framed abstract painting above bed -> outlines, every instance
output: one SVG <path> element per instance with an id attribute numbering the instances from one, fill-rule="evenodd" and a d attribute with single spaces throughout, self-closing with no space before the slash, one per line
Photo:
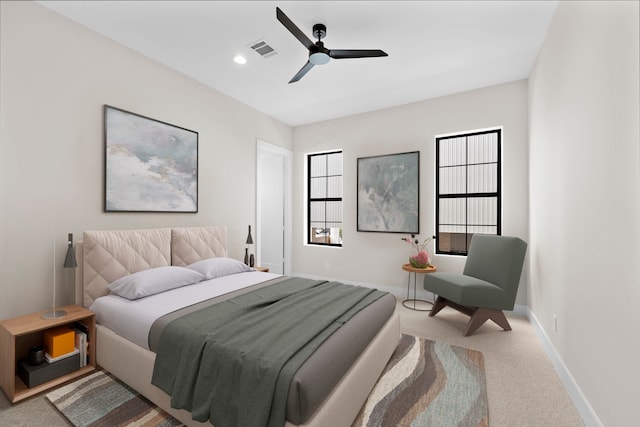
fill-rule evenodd
<path id="1" fill-rule="evenodd" d="M 194 213 L 198 211 L 198 132 L 163 122 L 107 105 L 104 105 L 105 180 L 105 196 L 104 208 L 105 212 L 177 212 Z"/>

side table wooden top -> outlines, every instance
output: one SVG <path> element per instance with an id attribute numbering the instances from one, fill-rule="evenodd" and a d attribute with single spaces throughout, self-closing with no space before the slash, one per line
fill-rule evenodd
<path id="1" fill-rule="evenodd" d="M 432 265 L 425 268 L 416 268 L 412 266 L 408 263 L 402 265 L 402 269 L 409 272 L 420 273 L 432 273 L 437 271 L 437 267 L 433 266 Z"/>

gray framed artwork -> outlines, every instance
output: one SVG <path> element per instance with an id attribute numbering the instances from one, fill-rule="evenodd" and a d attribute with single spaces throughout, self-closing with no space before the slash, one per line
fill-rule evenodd
<path id="1" fill-rule="evenodd" d="M 104 111 L 105 172 L 105 212 L 175 212 L 196 213 L 198 209 L 198 132 L 193 131 L 113 107 L 105 104 Z"/>
<path id="2" fill-rule="evenodd" d="M 419 234 L 419 151 L 395 154 L 360 158 L 357 159 L 357 231 Z"/>

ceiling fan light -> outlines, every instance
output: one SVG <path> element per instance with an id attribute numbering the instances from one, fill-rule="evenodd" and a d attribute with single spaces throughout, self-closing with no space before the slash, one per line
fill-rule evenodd
<path id="1" fill-rule="evenodd" d="M 330 56 L 323 52 L 314 52 L 316 53 L 312 53 L 309 57 L 309 62 L 310 62 L 315 65 L 322 65 L 328 63 L 330 59 Z"/>

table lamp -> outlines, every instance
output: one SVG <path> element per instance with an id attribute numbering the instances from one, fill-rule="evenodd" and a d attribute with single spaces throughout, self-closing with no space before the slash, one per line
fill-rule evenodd
<path id="1" fill-rule="evenodd" d="M 66 311 L 56 309 L 56 284 L 55 239 L 53 245 L 53 299 L 52 310 L 49 311 L 41 315 L 41 318 L 46 319 L 55 319 L 63 317 L 67 315 Z M 67 251 L 64 263 L 64 268 L 73 268 L 77 267 L 77 263 L 73 246 L 73 233 L 68 233 L 68 244 Z"/>

